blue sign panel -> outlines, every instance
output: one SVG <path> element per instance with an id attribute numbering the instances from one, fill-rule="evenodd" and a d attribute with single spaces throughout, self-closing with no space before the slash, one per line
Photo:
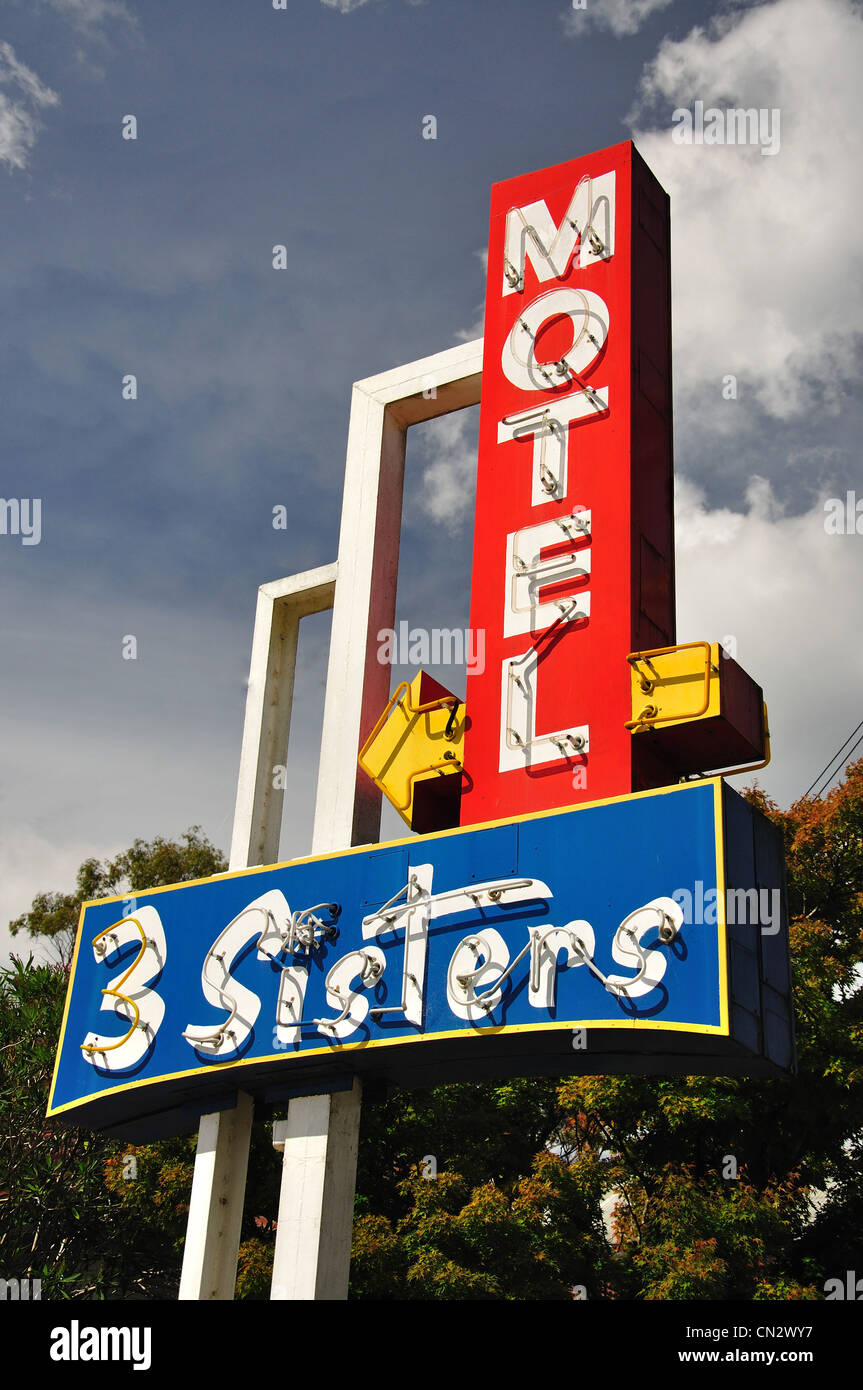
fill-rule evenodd
<path id="1" fill-rule="evenodd" d="M 714 779 L 538 815 L 236 873 L 84 906 L 71 976 L 49 1113 L 138 1138 L 193 1128 L 200 1113 L 219 1108 L 242 1088 L 266 1100 L 348 1084 L 353 1073 L 411 1086 L 468 1076 L 643 1070 L 774 1071 L 792 1061 L 781 865 L 768 821 Z M 765 1045 L 765 943 L 770 942 L 773 1041 Z M 728 912 L 729 902 L 749 908 L 747 922 Z"/>

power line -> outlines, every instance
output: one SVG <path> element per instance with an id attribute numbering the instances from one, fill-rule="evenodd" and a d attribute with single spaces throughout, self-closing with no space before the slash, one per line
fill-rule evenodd
<path id="1" fill-rule="evenodd" d="M 820 796 L 825 792 L 830 783 L 837 774 L 839 770 L 839 766 L 837 766 L 820 788 L 818 794 Z M 841 761 L 847 762 L 856 749 L 863 741 L 863 732 L 852 747 L 847 753 L 845 753 Z"/>
<path id="2" fill-rule="evenodd" d="M 863 726 L 863 721 L 861 721 L 831 758 L 818 775 L 804 795 L 807 797 L 814 787 L 822 783 L 822 779 L 834 763 L 841 759 L 848 745 L 858 732 Z M 820 796 L 824 788 L 820 785 L 820 789 L 816 792 L 816 796 Z M 828 775 L 827 781 L 831 780 L 833 775 L 835 775 L 835 772 Z M 855 742 L 854 747 L 858 745 Z"/>
<path id="3" fill-rule="evenodd" d="M 841 758 L 846 747 L 860 730 L 863 729 L 863 719 L 860 722 L 816 777 L 811 785 L 803 795 L 806 797 L 821 780 L 824 775 L 836 760 Z M 854 745 L 850 752 L 854 751 L 859 743 L 863 740 L 863 736 L 860 737 Z M 828 780 L 831 780 L 834 772 Z M 820 792 L 815 794 L 820 796 Z"/>

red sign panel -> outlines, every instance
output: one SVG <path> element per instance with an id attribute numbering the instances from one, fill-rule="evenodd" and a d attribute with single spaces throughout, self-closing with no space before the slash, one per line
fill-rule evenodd
<path id="1" fill-rule="evenodd" d="M 492 193 L 470 626 L 485 633 L 485 668 L 468 672 L 462 825 L 646 789 L 674 780 L 655 760 L 645 740 L 633 739 L 625 724 L 631 715 L 628 652 L 675 642 L 670 323 L 669 200 L 630 142 L 494 186 Z"/>

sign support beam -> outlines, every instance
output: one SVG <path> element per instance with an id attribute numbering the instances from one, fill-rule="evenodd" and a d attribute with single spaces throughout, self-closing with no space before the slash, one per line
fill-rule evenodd
<path id="1" fill-rule="evenodd" d="M 233 1300 L 254 1105 L 251 1095 L 239 1092 L 235 1109 L 201 1116 L 179 1295 L 181 1301 Z"/>
<path id="2" fill-rule="evenodd" d="M 352 845 L 375 842 L 379 836 L 381 807 L 380 790 L 357 768 L 358 751 L 390 697 L 390 667 L 378 661 L 378 630 L 394 627 L 407 427 L 479 403 L 482 368 L 482 340 L 477 340 L 354 384 L 353 388 L 338 561 L 339 576 L 334 609 L 312 853 L 336 851 Z"/>
<path id="3" fill-rule="evenodd" d="M 381 792 L 357 770 L 358 748 L 389 696 L 390 669 L 377 661 L 377 630 L 394 625 L 407 427 L 480 402 L 482 339 L 355 383 L 352 396 L 338 562 L 262 586 L 258 596 L 230 860 L 230 870 L 277 861 L 284 791 L 273 787 L 273 766 L 286 762 L 300 619 L 334 607 L 313 839 L 313 853 L 329 852 L 378 839 L 381 813 Z M 272 1299 L 346 1299 L 362 1086 L 357 1078 L 353 1092 L 300 1098 L 290 1101 L 278 1223 L 287 1234 L 276 1242 Z M 229 1122 L 222 1113 L 201 1117 L 180 1298 L 233 1299 L 252 1115 L 250 1104 L 242 1122 Z M 224 1173 L 238 1175 L 242 1161 L 242 1180 L 227 1184 Z"/>
<path id="4" fill-rule="evenodd" d="M 274 1124 L 273 1145 L 284 1152 L 271 1292 L 271 1300 L 343 1300 L 347 1298 L 362 1089 L 359 1078 L 354 1078 L 352 1090 L 292 1099 L 287 1120 Z"/>
<path id="5" fill-rule="evenodd" d="M 282 787 L 274 787 L 273 768 L 286 760 L 289 739 L 300 622 L 302 617 L 333 608 L 338 564 L 333 564 L 261 586 L 258 596 L 230 859 L 231 870 L 277 861 L 284 794 Z"/>
<path id="6" fill-rule="evenodd" d="M 272 767 L 287 758 L 300 619 L 333 606 L 337 565 L 329 565 L 260 587 L 258 595 L 230 859 L 231 871 L 277 860 L 284 791 L 273 787 Z M 237 1110 L 205 1115 L 201 1118 L 179 1298 L 183 1300 L 233 1300 L 253 1114 L 252 1098 L 239 1093 Z"/>

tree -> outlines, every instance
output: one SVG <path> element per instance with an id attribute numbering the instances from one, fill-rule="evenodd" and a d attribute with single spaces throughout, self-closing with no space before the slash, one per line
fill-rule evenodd
<path id="1" fill-rule="evenodd" d="M 130 1159 L 129 1146 L 44 1118 L 67 985 L 67 971 L 60 965 L 33 964 L 32 957 L 27 963 L 14 958 L 11 967 L 0 972 L 0 1126 L 0 1266 L 13 1277 L 41 1279 L 43 1298 L 160 1297 L 176 1284 L 175 1252 L 163 1236 L 172 1228 L 164 1207 L 145 1222 L 130 1223 L 124 1219 L 124 1204 L 111 1175 L 133 1188 L 145 1176 Z M 162 1149 L 162 1164 L 189 1158 L 183 1140 L 171 1142 Z"/>
<path id="2" fill-rule="evenodd" d="M 59 965 L 68 966 L 71 962 L 82 904 L 88 900 L 127 893 L 132 894 L 156 887 L 210 876 L 228 869 L 224 855 L 202 836 L 200 826 L 192 826 L 175 843 L 158 836 L 148 843 L 137 838 L 131 847 L 102 864 L 95 858 L 87 859 L 78 869 L 75 893 L 41 893 L 36 895 L 30 909 L 8 925 L 13 936 L 23 932 L 47 943 Z"/>
<path id="3" fill-rule="evenodd" d="M 223 871 L 225 858 L 193 827 L 175 843 L 159 837 L 148 843 L 137 839 L 130 849 L 103 864 L 92 858 L 79 868 L 76 893 L 37 895 L 30 910 L 10 926 L 14 934 L 26 930 L 31 937 L 48 937 L 59 959 L 54 965 L 16 959 L 0 975 L 0 1264 L 9 1277 L 41 1278 L 43 1298 L 146 1297 L 175 1296 L 194 1154 L 193 1135 L 139 1149 L 44 1118 L 68 979 L 68 967 L 82 900 L 182 881 Z"/>

